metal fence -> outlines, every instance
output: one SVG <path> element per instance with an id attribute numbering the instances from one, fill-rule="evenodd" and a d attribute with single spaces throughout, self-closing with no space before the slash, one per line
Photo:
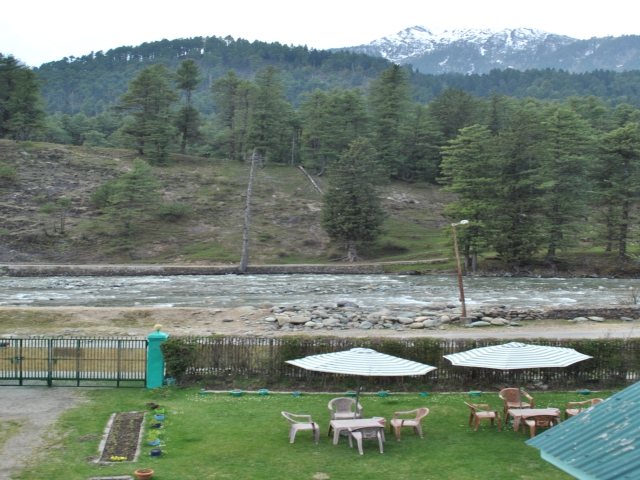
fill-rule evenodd
<path id="1" fill-rule="evenodd" d="M 10 386 L 47 385 L 45 386 L 146 387 L 147 348 L 147 340 L 124 338 L 84 338 L 13 338 L 0 340 L 0 385 Z"/>
<path id="2" fill-rule="evenodd" d="M 471 340 L 459 339 L 438 339 L 430 338 L 393 340 L 387 339 L 357 339 L 294 337 L 266 338 L 234 337 L 186 338 L 198 344 L 195 360 L 187 373 L 192 380 L 207 379 L 230 380 L 242 378 L 253 378 L 266 384 L 288 382 L 292 385 L 344 386 L 345 377 L 308 371 L 283 363 L 287 360 L 359 347 L 372 348 L 381 352 L 436 366 L 437 370 L 420 377 L 400 379 L 370 378 L 370 386 L 398 385 L 447 389 L 495 387 L 513 385 L 520 382 L 541 388 L 590 387 L 610 387 L 630 384 L 640 380 L 640 339 L 553 340 L 545 339 L 523 339 L 523 343 L 573 348 L 594 358 L 565 368 L 557 368 L 505 371 L 476 368 L 455 367 L 442 356 L 483 346 L 506 343 L 506 340 L 488 339 Z"/>

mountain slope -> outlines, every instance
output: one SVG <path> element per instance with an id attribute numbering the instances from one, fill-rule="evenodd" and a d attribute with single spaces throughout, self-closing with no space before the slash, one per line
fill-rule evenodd
<path id="1" fill-rule="evenodd" d="M 486 73 L 495 68 L 531 69 L 560 68 L 573 72 L 584 72 L 600 69 L 622 71 L 640 68 L 640 36 L 609 37 L 580 40 L 535 29 L 523 28 L 498 30 L 483 29 L 436 30 L 421 26 L 415 26 L 402 30 L 396 34 L 372 41 L 368 44 L 336 49 L 382 57 L 399 64 L 411 64 L 422 73 L 438 74 L 451 72 L 466 73 Z"/>

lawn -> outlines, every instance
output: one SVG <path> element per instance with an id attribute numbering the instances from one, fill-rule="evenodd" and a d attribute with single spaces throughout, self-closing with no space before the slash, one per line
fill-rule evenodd
<path id="1" fill-rule="evenodd" d="M 467 426 L 468 410 L 463 401 L 487 403 L 501 412 L 501 402 L 496 393 L 473 397 L 467 394 L 391 395 L 385 398 L 364 395 L 361 400 L 366 417 L 381 416 L 389 420 L 394 412 L 427 406 L 431 413 L 423 420 L 424 440 L 419 439 L 410 429 L 404 429 L 400 443 L 388 432 L 383 454 L 378 454 L 376 441 L 364 441 L 364 456 L 348 447 L 347 438 L 340 438 L 340 445 L 334 445 L 326 433 L 330 416 L 327 406 L 328 401 L 338 395 L 306 394 L 298 398 L 283 394 L 232 396 L 228 393 L 200 395 L 197 389 L 163 388 L 155 390 L 121 389 L 84 390 L 86 401 L 64 415 L 49 437 L 50 444 L 38 461 L 13 479 L 81 480 L 94 476 L 131 475 L 136 468 L 153 468 L 153 480 L 223 479 L 390 479 L 516 479 L 567 479 L 571 477 L 541 459 L 539 451 L 525 444 L 526 436 L 508 427 L 500 431 L 483 420 L 477 433 Z M 151 446 L 143 445 L 139 460 L 134 463 L 117 463 L 105 466 L 92 463 L 98 454 L 99 439 L 112 412 L 147 409 L 147 402 L 159 403 L 167 409 L 162 438 L 163 456 L 149 457 Z M 299 432 L 294 444 L 288 443 L 288 425 L 280 411 L 309 414 L 321 425 L 320 445 L 315 445 L 309 431 Z M 536 407 L 554 406 L 564 408 L 569 401 L 578 401 L 595 395 L 581 398 L 574 393 L 541 393 L 535 392 Z M 153 419 L 149 413 L 146 425 Z"/>

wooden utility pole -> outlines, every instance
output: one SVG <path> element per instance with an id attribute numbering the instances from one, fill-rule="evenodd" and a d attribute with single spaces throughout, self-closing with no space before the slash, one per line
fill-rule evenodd
<path id="1" fill-rule="evenodd" d="M 250 230 L 250 207 L 252 192 L 252 186 L 254 171 L 256 152 L 257 149 L 254 149 L 251 158 L 250 172 L 249 177 L 245 213 L 243 238 L 241 259 L 239 269 L 239 273 L 246 273 L 248 261 L 249 234 Z"/>

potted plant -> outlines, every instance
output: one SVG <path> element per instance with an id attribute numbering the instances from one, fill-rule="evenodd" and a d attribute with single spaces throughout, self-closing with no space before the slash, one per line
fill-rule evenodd
<path id="1" fill-rule="evenodd" d="M 470 390 L 471 397 L 472 396 L 477 397 L 481 396 L 482 392 L 483 391 L 477 390 Z"/>
<path id="2" fill-rule="evenodd" d="M 151 469 L 146 468 L 142 468 L 135 471 L 134 474 L 137 476 L 138 480 L 143 480 L 150 479 L 154 471 Z"/>
<path id="3" fill-rule="evenodd" d="M 389 391 L 388 390 L 386 391 L 380 391 L 378 392 L 378 396 L 383 397 L 387 397 L 389 395 Z"/>

